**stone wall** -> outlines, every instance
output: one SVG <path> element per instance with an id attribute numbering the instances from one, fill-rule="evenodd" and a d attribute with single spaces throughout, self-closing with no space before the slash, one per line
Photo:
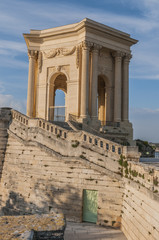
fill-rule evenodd
<path id="1" fill-rule="evenodd" d="M 1 178 L 3 167 L 3 166 L 5 155 L 6 146 L 7 142 L 8 135 L 7 130 L 9 126 L 9 122 L 11 118 L 11 112 L 9 108 L 1 108 L 0 111 L 0 180 Z"/>
<path id="2" fill-rule="evenodd" d="M 143 187 L 142 186 L 139 188 L 138 184 L 132 184 L 126 183 L 125 188 L 125 192 L 123 201 L 122 220 L 122 230 L 127 238 L 129 240 L 149 240 L 147 239 L 158 240 L 159 238 L 159 196 L 156 195 L 158 194 L 153 194 L 151 191 L 147 190 Z"/>
<path id="3" fill-rule="evenodd" d="M 159 230 L 158 226 L 159 218 L 159 170 L 151 165 L 147 165 L 136 162 L 138 160 L 139 154 L 136 147 L 125 147 L 119 144 L 89 133 L 85 131 L 69 131 L 46 121 L 41 119 L 30 119 L 24 115 L 12 110 L 12 119 L 8 111 L 7 116 L 5 110 L 2 115 L 6 116 L 0 121 L 3 134 L 0 135 L 1 139 L 5 138 L 3 146 L 3 158 L 0 163 L 4 162 L 0 188 L 1 195 L 1 204 L 0 202 L 1 215 L 12 215 L 42 213 L 47 213 L 56 208 L 61 211 L 66 215 L 67 219 L 79 222 L 82 221 L 83 191 L 85 189 L 98 191 L 98 219 L 97 224 L 116 226 L 120 226 L 120 221 L 122 224 L 122 229 L 127 238 L 131 240 L 144 239 L 159 239 Z M 8 129 L 8 138 L 7 135 L 7 127 Z M 8 121 L 4 121 L 7 117 Z"/>
<path id="4" fill-rule="evenodd" d="M 112 178 L 102 173 L 98 170 L 91 168 L 90 164 L 86 164 L 83 158 L 71 157 L 59 157 L 55 154 L 53 155 L 30 143 L 31 144 L 24 145 L 23 141 L 9 133 L 8 142 L 5 157 L 1 186 L 1 190 L 3 193 L 1 205 L 1 214 L 10 215 L 15 215 L 27 213 L 48 213 L 52 208 L 62 210 L 68 219 L 76 221 L 82 221 L 83 189 L 90 189 L 98 191 L 98 224 L 107 225 L 120 226 L 120 220 L 123 189 L 121 181 L 115 178 Z M 83 150 L 83 155 L 86 155 L 84 148 Z"/>
<path id="5" fill-rule="evenodd" d="M 159 172 L 157 168 L 151 165 L 147 165 L 134 163 L 129 163 L 127 168 L 124 167 L 123 173 L 126 177 L 125 179 L 124 177 L 125 187 L 123 200 L 122 219 L 122 230 L 126 236 L 128 240 L 148 240 L 146 239 L 159 240 L 159 200 L 158 189 L 159 191 L 158 182 Z M 125 175 L 124 172 L 125 170 L 127 174 L 127 169 L 128 169 L 128 174 Z"/>

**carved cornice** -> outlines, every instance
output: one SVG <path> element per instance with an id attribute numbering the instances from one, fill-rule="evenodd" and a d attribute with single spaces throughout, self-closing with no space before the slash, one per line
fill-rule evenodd
<path id="1" fill-rule="evenodd" d="M 31 58 L 35 60 L 37 60 L 38 55 L 38 51 L 34 50 L 28 50 L 28 54 L 29 60 Z"/>
<path id="2" fill-rule="evenodd" d="M 46 59 L 47 58 L 53 58 L 57 56 L 66 56 L 71 55 L 75 52 L 76 48 L 76 46 L 74 46 L 74 47 L 70 49 L 60 48 L 53 49 L 49 51 L 44 51 L 43 53 Z"/>

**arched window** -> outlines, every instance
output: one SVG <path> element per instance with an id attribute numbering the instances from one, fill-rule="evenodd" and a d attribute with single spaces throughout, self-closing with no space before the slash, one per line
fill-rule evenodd
<path id="1" fill-rule="evenodd" d="M 49 114 L 48 119 L 51 121 L 65 121 L 66 113 L 66 109 L 67 91 L 67 80 L 66 75 L 60 72 L 61 73 L 55 73 L 57 74 L 53 75 L 50 81 L 49 96 Z"/>
<path id="2" fill-rule="evenodd" d="M 65 121 L 65 92 L 63 90 L 57 89 L 55 93 L 55 97 L 54 112 L 54 121 Z"/>

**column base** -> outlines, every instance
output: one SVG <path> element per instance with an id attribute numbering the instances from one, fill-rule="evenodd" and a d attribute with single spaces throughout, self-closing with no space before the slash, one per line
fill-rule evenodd
<path id="1" fill-rule="evenodd" d="M 130 121 L 125 122 L 121 121 L 119 125 L 114 125 L 114 121 L 112 124 L 100 127 L 102 128 L 99 130 L 105 134 L 106 134 L 107 138 L 113 141 L 119 142 L 121 144 L 126 145 L 135 146 L 135 141 L 133 139 L 133 130 L 132 123 L 128 122 Z"/>

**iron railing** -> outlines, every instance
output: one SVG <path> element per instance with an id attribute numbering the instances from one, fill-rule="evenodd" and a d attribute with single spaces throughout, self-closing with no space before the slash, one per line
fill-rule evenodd
<path id="1" fill-rule="evenodd" d="M 65 122 L 66 118 L 66 107 L 64 106 L 50 106 L 49 109 L 49 121 L 54 121 Z"/>

